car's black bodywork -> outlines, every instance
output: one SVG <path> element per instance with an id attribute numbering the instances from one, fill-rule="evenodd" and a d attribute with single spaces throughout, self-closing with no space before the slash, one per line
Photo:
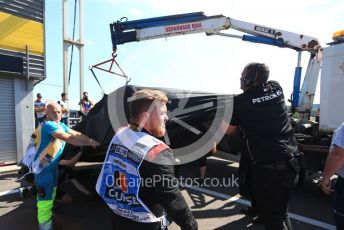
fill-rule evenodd
<path id="1" fill-rule="evenodd" d="M 230 95 L 222 95 L 213 93 L 189 91 L 185 90 L 165 88 L 157 88 L 133 86 L 129 85 L 120 88 L 115 91 L 117 97 L 111 97 L 117 104 L 116 111 L 110 111 L 113 116 L 120 116 L 125 113 L 125 119 L 121 119 L 121 125 L 126 126 L 130 121 L 129 116 L 128 99 L 138 90 L 145 88 L 157 89 L 162 91 L 168 96 L 169 100 L 167 104 L 169 120 L 166 125 L 169 140 L 169 144 L 172 149 L 180 148 L 189 145 L 198 140 L 208 131 L 211 124 L 217 127 L 221 124 L 213 124 L 217 122 L 215 118 L 223 115 L 226 104 Z M 82 147 L 83 155 L 81 161 L 103 161 L 108 145 L 115 133 L 114 129 L 119 127 L 113 127 L 109 115 L 108 104 L 113 102 L 108 102 L 109 95 L 104 95 L 102 99 L 92 108 L 87 117 L 75 126 L 74 129 L 83 133 L 100 142 L 102 144 L 96 150 L 91 147 Z M 225 136 L 226 141 L 221 141 L 220 146 L 230 152 L 229 137 Z M 64 152 L 78 151 L 78 147 L 67 145 Z M 118 113 L 121 109 L 123 113 Z M 200 131 L 198 133 L 192 130 Z"/>

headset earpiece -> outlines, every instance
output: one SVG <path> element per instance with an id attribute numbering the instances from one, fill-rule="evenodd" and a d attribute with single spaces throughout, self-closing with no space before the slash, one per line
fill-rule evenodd
<path id="1" fill-rule="evenodd" d="M 261 64 L 257 64 L 254 69 L 255 70 L 250 71 L 245 77 L 244 82 L 244 86 L 247 88 L 254 86 L 255 84 L 258 80 L 258 72 L 262 66 Z"/>

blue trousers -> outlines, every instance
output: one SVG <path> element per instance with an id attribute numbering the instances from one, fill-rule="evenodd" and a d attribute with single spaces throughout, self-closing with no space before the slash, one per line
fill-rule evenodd
<path id="1" fill-rule="evenodd" d="M 52 212 L 54 200 L 56 192 L 57 183 L 58 175 L 58 166 L 53 166 L 42 171 L 42 173 L 35 175 L 37 192 L 37 216 L 40 230 L 53 230 L 52 221 Z"/>

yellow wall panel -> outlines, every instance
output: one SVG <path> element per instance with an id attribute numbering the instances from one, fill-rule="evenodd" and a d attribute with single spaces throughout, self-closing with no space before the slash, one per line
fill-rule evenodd
<path id="1" fill-rule="evenodd" d="M 29 48 L 29 52 L 34 54 L 43 55 L 44 49 L 44 28 L 43 23 L 38 22 L 34 21 L 11 15 L 6 13 L 0 12 L 0 48 L 16 51 L 25 52 L 25 47 L 27 44 Z"/>

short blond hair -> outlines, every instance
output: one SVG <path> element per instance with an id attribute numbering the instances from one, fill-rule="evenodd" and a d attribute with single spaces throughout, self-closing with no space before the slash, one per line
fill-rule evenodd
<path id="1" fill-rule="evenodd" d="M 134 123 L 138 122 L 139 116 L 144 112 L 148 111 L 153 102 L 156 101 L 162 103 L 166 103 L 168 102 L 168 98 L 165 93 L 159 90 L 145 89 L 143 89 L 136 92 L 135 92 L 133 96 L 129 98 L 129 104 L 130 118 L 130 122 Z"/>

